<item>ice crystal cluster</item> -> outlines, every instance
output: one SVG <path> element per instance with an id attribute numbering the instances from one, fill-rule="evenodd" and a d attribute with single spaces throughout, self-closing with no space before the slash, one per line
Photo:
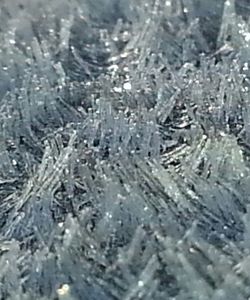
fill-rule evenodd
<path id="1" fill-rule="evenodd" d="M 239 300 L 250 299 L 250 20 L 250 3 L 246 0 L 14 0 L 1 0 L 0 5 L 0 299 L 9 300 L 76 299 L 91 300 Z"/>

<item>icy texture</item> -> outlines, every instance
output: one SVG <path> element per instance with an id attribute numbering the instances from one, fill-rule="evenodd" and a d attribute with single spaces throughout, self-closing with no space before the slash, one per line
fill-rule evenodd
<path id="1" fill-rule="evenodd" d="M 26 300 L 41 299 L 134 300 L 196 299 L 205 300 L 242 300 L 250 298 L 250 70 L 250 7 L 247 0 L 224 1 L 210 0 L 94 0 L 5 0 L 0 3 L 0 299 Z"/>

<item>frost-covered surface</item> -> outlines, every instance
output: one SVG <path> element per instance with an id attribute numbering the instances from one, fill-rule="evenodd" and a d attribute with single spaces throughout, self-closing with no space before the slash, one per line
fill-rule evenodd
<path id="1" fill-rule="evenodd" d="M 31 300 L 38 299 L 134 300 L 198 299 L 207 300 L 241 300 L 250 298 L 250 38 L 249 6 L 247 0 L 234 1 L 210 0 L 11 0 L 0 1 L 0 299 Z"/>

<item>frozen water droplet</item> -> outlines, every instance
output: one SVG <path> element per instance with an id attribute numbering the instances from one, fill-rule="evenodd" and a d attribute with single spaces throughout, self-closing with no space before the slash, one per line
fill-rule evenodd
<path id="1" fill-rule="evenodd" d="M 111 213 L 107 212 L 106 213 L 106 217 L 110 219 L 112 219 L 112 217 L 113 217 Z"/>
<path id="2" fill-rule="evenodd" d="M 123 88 L 126 90 L 131 90 L 132 88 L 131 83 L 130 82 L 126 82 L 125 84 L 124 82 Z"/>
<path id="3" fill-rule="evenodd" d="M 246 71 L 249 69 L 248 62 L 246 62 L 245 64 L 244 62 L 243 70 Z"/>
<path id="4" fill-rule="evenodd" d="M 114 92 L 118 93 L 122 93 L 122 88 L 120 87 L 115 87 L 113 88 Z"/>
<path id="5" fill-rule="evenodd" d="M 247 32 L 243 35 L 245 35 L 245 41 L 248 42 L 250 41 L 250 33 L 248 32 Z"/>
<path id="6" fill-rule="evenodd" d="M 128 57 L 128 53 L 126 52 L 124 52 L 120 54 L 121 59 L 122 58 L 124 58 Z"/>
<path id="7" fill-rule="evenodd" d="M 58 295 L 62 296 L 66 295 L 69 291 L 70 288 L 68 284 L 64 284 L 60 287 L 62 288 L 57 289 L 57 291 Z"/>
<path id="8" fill-rule="evenodd" d="M 109 67 L 108 66 L 108 70 L 116 72 L 119 68 L 118 65 L 114 65 L 116 64 L 112 65 Z"/>
<path id="9" fill-rule="evenodd" d="M 144 282 L 140 280 L 139 282 L 138 280 L 138 285 L 139 287 L 143 287 L 144 286 Z"/>

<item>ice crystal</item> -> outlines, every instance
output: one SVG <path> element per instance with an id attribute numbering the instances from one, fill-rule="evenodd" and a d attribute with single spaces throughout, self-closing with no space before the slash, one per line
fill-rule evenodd
<path id="1" fill-rule="evenodd" d="M 198 0 L 128 0 L 42 0 L 2 0 L 0 6 L 0 299 L 46 299 L 131 300 L 200 299 L 204 300 L 249 299 L 250 295 L 250 221 L 249 203 L 250 157 L 250 75 L 249 71 L 250 55 L 250 7 L 247 0 L 208 1 Z"/>

